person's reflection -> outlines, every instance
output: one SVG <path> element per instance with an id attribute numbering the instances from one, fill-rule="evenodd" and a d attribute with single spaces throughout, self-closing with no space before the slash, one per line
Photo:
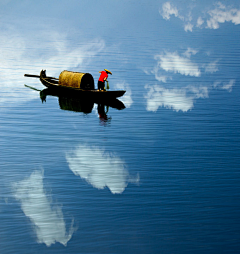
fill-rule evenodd
<path id="1" fill-rule="evenodd" d="M 112 118 L 107 116 L 107 115 L 109 108 L 110 107 L 103 104 L 101 104 L 99 103 L 97 108 L 98 110 L 98 111 L 100 122 L 101 123 L 105 125 L 105 124 L 110 123 L 111 119 Z"/>

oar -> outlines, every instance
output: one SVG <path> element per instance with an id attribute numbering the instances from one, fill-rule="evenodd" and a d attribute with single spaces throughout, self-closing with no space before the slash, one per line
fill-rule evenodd
<path id="1" fill-rule="evenodd" d="M 40 78 L 40 76 L 38 75 L 28 74 L 24 74 L 25 77 L 31 77 L 36 78 Z M 52 77 L 47 77 L 49 76 L 45 77 L 48 78 L 58 80 L 58 78 Z"/>
<path id="2" fill-rule="evenodd" d="M 35 88 L 27 85 L 25 84 L 24 86 L 36 91 L 41 92 L 41 90 Z"/>
<path id="3" fill-rule="evenodd" d="M 25 74 L 24 75 L 24 76 L 29 77 L 40 78 L 40 76 L 39 75 Z"/>

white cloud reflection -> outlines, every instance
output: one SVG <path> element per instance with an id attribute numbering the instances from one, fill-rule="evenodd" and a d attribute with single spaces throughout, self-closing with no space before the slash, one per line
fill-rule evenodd
<path id="1" fill-rule="evenodd" d="M 199 9 L 199 17 L 194 21 L 191 12 L 186 14 L 186 9 L 188 10 L 192 8 L 192 5 L 184 7 L 185 13 L 180 15 L 179 9 L 170 2 L 165 2 L 162 6 L 161 10 L 159 11 L 163 18 L 169 21 L 172 15 L 178 18 L 184 22 L 184 29 L 187 33 L 188 31 L 193 32 L 194 27 L 200 28 L 217 29 L 221 26 L 219 25 L 226 22 L 230 22 L 236 25 L 240 25 L 240 9 L 234 8 L 230 6 L 225 5 L 218 1 L 211 10 L 208 6 L 209 11 L 205 12 L 205 10 L 201 10 L 201 6 L 196 4 L 194 7 Z"/>
<path id="2" fill-rule="evenodd" d="M 216 81 L 213 85 L 214 88 L 226 90 L 229 92 L 233 91 L 232 90 L 232 88 L 235 84 L 235 80 L 233 79 L 232 79 L 228 82 L 226 82 Z"/>
<path id="3" fill-rule="evenodd" d="M 47 195 L 44 189 L 43 184 L 43 172 L 39 171 L 36 171 L 31 174 L 29 178 L 13 184 L 14 197 L 19 201 L 20 201 L 22 210 L 24 213 L 31 221 L 34 226 L 34 229 L 39 243 L 44 243 L 48 246 L 58 242 L 66 246 L 68 241 L 70 240 L 74 231 L 73 224 L 67 233 L 66 226 L 61 208 L 57 206 L 52 206 L 51 200 Z"/>
<path id="4" fill-rule="evenodd" d="M 211 62 L 207 64 L 205 68 L 205 72 L 209 73 L 213 73 L 218 71 L 218 65 L 217 67 L 218 61 L 218 60 Z"/>
<path id="5" fill-rule="evenodd" d="M 179 17 L 179 13 L 177 8 L 172 4 L 169 2 L 167 2 L 162 5 L 162 10 L 160 10 L 160 13 L 164 19 L 169 20 L 171 15 L 174 15 L 175 17 Z M 182 18 L 181 15 L 180 18 Z"/>
<path id="6" fill-rule="evenodd" d="M 193 30 L 193 26 L 194 28 L 193 24 L 189 23 L 187 23 L 186 25 L 185 23 L 184 30 L 187 32 L 188 31 L 192 32 Z"/>
<path id="7" fill-rule="evenodd" d="M 49 75 L 57 77 L 62 70 L 75 68 L 86 67 L 92 59 L 92 57 L 104 49 L 105 45 L 104 41 L 99 39 L 89 41 L 73 47 L 70 43 L 65 34 L 60 34 L 56 32 L 48 31 L 39 31 L 39 37 L 42 33 L 41 40 L 38 38 L 24 38 L 17 30 L 12 27 L 6 27 L 0 36 L 0 67 L 1 71 L 0 80 L 1 85 L 0 96 L 0 107 L 8 103 L 8 106 L 38 97 L 38 94 L 30 89 L 25 88 L 24 84 L 37 82 L 38 85 L 40 80 L 25 78 L 24 73 L 39 74 L 42 69 L 46 69 Z M 37 40 L 38 44 L 33 40 Z M 43 38 L 47 38 L 45 41 Z"/>
<path id="8" fill-rule="evenodd" d="M 214 9 L 209 11 L 208 13 L 210 17 L 206 22 L 207 22 L 207 26 L 206 27 L 210 29 L 218 29 L 220 23 L 231 22 L 236 25 L 239 25 L 240 23 L 240 9 L 232 8 L 231 9 L 219 2 L 217 7 Z"/>
<path id="9" fill-rule="evenodd" d="M 192 76 L 199 77 L 201 74 L 201 72 L 198 65 L 190 60 L 191 55 L 196 53 L 198 52 L 192 49 L 188 49 L 187 51 L 182 54 L 182 56 L 177 53 L 178 52 L 166 52 L 162 54 L 158 55 L 155 56 L 155 60 L 157 60 L 157 64 L 154 70 L 155 75 L 156 79 L 160 81 L 158 77 L 159 75 L 158 70 L 163 70 L 167 72 L 178 73 L 187 76 Z M 166 82 L 166 78 L 162 80 Z"/>
<path id="10" fill-rule="evenodd" d="M 161 85 L 146 85 L 145 88 L 147 91 L 145 98 L 147 103 L 146 110 L 156 112 L 159 107 L 164 107 L 168 109 L 171 109 L 175 111 L 181 111 L 186 112 L 190 110 L 194 107 L 194 100 L 201 98 L 208 98 L 210 90 L 215 89 L 222 89 L 231 92 L 235 82 L 233 79 L 228 82 L 224 82 L 218 81 L 211 85 L 207 86 L 192 86 L 194 85 L 184 87 L 176 88 L 167 88 Z"/>
<path id="11" fill-rule="evenodd" d="M 204 87 L 199 88 L 191 86 L 182 88 L 172 88 L 168 89 L 162 86 L 158 85 L 150 86 L 148 85 L 144 87 L 149 91 L 145 97 L 147 100 L 147 110 L 150 111 L 156 112 L 157 111 L 159 107 L 164 107 L 169 109 L 173 109 L 175 111 L 181 111 L 185 112 L 193 108 L 194 104 L 194 99 L 199 98 L 204 98 L 208 97 L 208 88 Z"/>
<path id="12" fill-rule="evenodd" d="M 115 88 L 118 90 L 126 90 L 126 92 L 122 98 L 121 96 L 121 101 L 124 103 L 125 107 L 130 108 L 133 102 L 132 97 L 132 92 L 130 87 L 127 83 L 123 82 L 124 83 L 119 83 L 115 85 Z"/>
<path id="13" fill-rule="evenodd" d="M 199 17 L 197 20 L 197 27 L 201 28 L 202 24 L 203 26 L 204 21 L 202 17 Z"/>
<path id="14" fill-rule="evenodd" d="M 178 84 L 169 80 L 174 80 L 174 74 L 180 74 L 186 78 L 192 77 L 196 79 L 200 77 L 202 73 L 211 74 L 218 71 L 218 60 L 213 61 L 206 64 L 202 64 L 201 68 L 195 63 L 190 60 L 191 56 L 196 55 L 198 51 L 189 47 L 187 50 L 180 55 L 178 52 L 166 52 L 155 56 L 156 64 L 151 72 L 144 72 L 149 75 L 150 73 L 155 75 L 155 79 L 161 83 L 152 85 L 149 84 L 145 86 L 147 93 L 145 96 L 146 102 L 146 107 L 147 111 L 157 111 L 159 107 L 163 107 L 177 111 L 181 111 L 186 112 L 190 110 L 194 107 L 194 100 L 201 98 L 207 98 L 211 89 L 223 89 L 231 92 L 235 82 L 234 78 L 226 82 L 218 81 L 213 84 L 209 84 L 205 85 L 198 82 L 194 82 L 194 85 L 186 85 L 186 81 Z M 171 76 L 167 76 L 170 71 Z"/>
<path id="15" fill-rule="evenodd" d="M 72 172 L 76 175 L 80 177 L 85 180 L 94 187 L 98 189 L 103 189 L 106 187 L 108 187 L 112 194 L 120 194 L 124 191 L 127 186 L 129 182 L 138 183 L 139 181 L 139 176 L 133 177 L 130 176 L 125 164 L 123 160 L 117 156 L 106 152 L 102 149 L 95 147 L 91 147 L 84 145 L 80 145 L 73 151 L 66 153 L 66 159 Z"/>

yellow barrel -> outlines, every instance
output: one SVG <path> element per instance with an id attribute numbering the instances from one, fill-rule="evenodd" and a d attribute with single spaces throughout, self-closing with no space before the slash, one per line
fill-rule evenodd
<path id="1" fill-rule="evenodd" d="M 70 87 L 75 88 L 80 88 L 86 90 L 93 90 L 94 88 L 94 80 L 92 75 L 88 73 L 73 72 L 64 70 L 64 71 L 61 72 L 59 76 L 59 85 L 62 86 Z"/>

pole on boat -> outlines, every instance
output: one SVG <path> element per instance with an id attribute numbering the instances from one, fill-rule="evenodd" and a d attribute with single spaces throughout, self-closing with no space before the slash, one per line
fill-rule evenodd
<path id="1" fill-rule="evenodd" d="M 28 74 L 24 74 L 25 77 L 29 77 L 40 78 L 40 76 L 38 75 Z"/>
<path id="2" fill-rule="evenodd" d="M 41 92 L 41 90 L 35 88 L 27 85 L 25 84 L 24 86 L 31 89 L 36 91 Z"/>
<path id="3" fill-rule="evenodd" d="M 36 78 L 40 78 L 40 75 L 26 74 L 23 75 L 26 77 L 31 77 Z M 58 78 L 52 77 L 47 77 L 45 78 L 49 78 L 53 79 L 58 80 Z"/>

